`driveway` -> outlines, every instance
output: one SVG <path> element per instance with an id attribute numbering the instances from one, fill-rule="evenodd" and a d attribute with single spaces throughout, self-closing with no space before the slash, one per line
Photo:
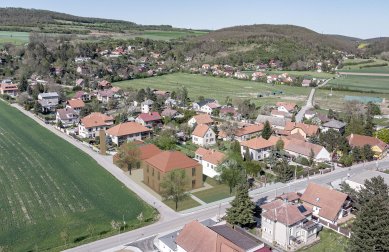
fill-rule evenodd
<path id="1" fill-rule="evenodd" d="M 316 88 L 312 88 L 307 100 L 306 105 L 305 104 L 297 114 L 295 117 L 295 121 L 298 122 L 302 122 L 305 114 L 308 110 L 313 108 L 313 101 Z"/>

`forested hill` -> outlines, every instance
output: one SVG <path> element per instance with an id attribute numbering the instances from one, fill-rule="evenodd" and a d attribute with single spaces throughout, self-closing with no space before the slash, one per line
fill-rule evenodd
<path id="1" fill-rule="evenodd" d="M 336 50 L 346 51 L 351 53 L 357 50 L 358 43 L 347 37 L 331 35 L 320 34 L 306 28 L 292 25 L 270 25 L 266 24 L 261 25 L 237 26 L 214 31 L 202 36 L 195 37 L 190 40 L 183 50 L 190 56 L 201 55 L 205 57 L 209 56 L 219 63 L 230 62 L 235 63 L 242 60 L 246 62 L 264 61 L 277 58 L 281 60 L 287 65 L 299 60 L 304 61 L 310 59 L 327 58 Z"/>
<path id="2" fill-rule="evenodd" d="M 97 18 L 83 17 L 45 10 L 18 8 L 0 8 L 0 30 L 25 31 L 54 32 L 59 33 L 87 33 L 89 30 L 123 32 L 136 29 L 159 29 L 168 30 L 173 29 L 172 27 L 167 25 L 143 26 L 132 22 L 119 20 Z"/>

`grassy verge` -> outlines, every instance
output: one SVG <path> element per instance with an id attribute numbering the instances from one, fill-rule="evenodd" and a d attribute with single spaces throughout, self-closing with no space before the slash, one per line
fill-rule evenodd
<path id="1" fill-rule="evenodd" d="M 196 201 L 189 197 L 189 198 L 186 199 L 178 203 L 178 207 L 177 211 L 181 211 L 189 209 L 195 207 L 199 206 L 200 204 Z M 166 200 L 162 202 L 164 203 L 168 206 L 174 210 L 175 210 L 175 202 L 171 200 Z"/>
<path id="2" fill-rule="evenodd" d="M 230 194 L 228 185 L 222 184 L 211 178 L 204 176 L 205 177 L 204 182 L 207 183 L 212 186 L 212 188 L 194 193 L 192 194 L 207 203 L 213 202 L 233 196 L 234 196 L 234 192 L 231 193 L 233 194 Z"/>

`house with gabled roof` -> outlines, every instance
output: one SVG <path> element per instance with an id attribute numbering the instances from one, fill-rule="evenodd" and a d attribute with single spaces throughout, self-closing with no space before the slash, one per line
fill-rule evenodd
<path id="1" fill-rule="evenodd" d="M 41 104 L 42 108 L 42 112 L 51 112 L 55 111 L 57 106 L 59 103 L 59 96 L 57 92 L 49 92 L 47 93 L 40 93 L 38 96 L 38 102 Z"/>
<path id="2" fill-rule="evenodd" d="M 374 154 L 374 158 L 379 159 L 381 159 L 387 155 L 388 145 L 384 142 L 377 138 L 363 135 L 355 134 L 351 134 L 351 135 L 347 137 L 348 142 L 351 147 L 357 147 L 362 148 L 366 145 L 372 146 L 371 147 L 371 148 Z"/>
<path id="3" fill-rule="evenodd" d="M 326 148 L 320 145 L 307 142 L 305 140 L 294 137 L 294 135 L 291 135 L 287 137 L 283 137 L 279 138 L 284 142 L 284 151 L 295 157 L 301 156 L 302 157 L 309 159 L 313 153 L 313 157 L 314 161 L 319 162 L 324 162 L 331 161 L 331 155 Z M 299 136 L 299 134 L 295 135 Z"/>
<path id="4" fill-rule="evenodd" d="M 253 236 L 248 234 L 244 230 L 237 227 L 233 227 L 227 224 L 222 224 L 210 226 L 205 226 L 195 220 L 185 225 L 176 238 L 175 242 L 177 245 L 177 252 L 250 252 L 266 251 L 260 249 L 264 248 L 264 243 L 257 239 Z"/>
<path id="5" fill-rule="evenodd" d="M 291 247 L 295 249 L 302 246 L 313 242 L 316 240 L 319 227 L 317 223 L 312 220 L 312 210 L 302 205 L 289 203 L 280 199 L 277 199 L 269 203 L 261 205 L 262 210 L 261 217 L 262 238 L 271 243 L 275 243 L 288 251 Z"/>
<path id="6" fill-rule="evenodd" d="M 98 82 L 98 88 L 101 89 L 109 89 L 113 86 L 112 85 L 109 81 L 105 80 L 101 80 L 103 81 Z"/>
<path id="7" fill-rule="evenodd" d="M 188 125 L 191 127 L 202 124 L 211 125 L 215 122 L 214 121 L 211 117 L 210 115 L 206 114 L 199 114 L 194 116 L 188 121 Z"/>
<path id="8" fill-rule="evenodd" d="M 272 147 L 274 147 L 279 139 L 278 137 L 272 136 L 268 139 L 268 140 L 261 137 L 257 137 L 240 143 L 241 147 L 241 153 L 244 158 L 248 150 L 248 154 L 252 160 L 259 161 L 257 160 L 262 160 L 270 155 L 270 150 L 271 152 Z"/>
<path id="9" fill-rule="evenodd" d="M 351 201 L 348 195 L 344 193 L 338 191 L 325 186 L 313 183 L 309 183 L 308 187 L 305 190 L 300 199 L 307 208 L 312 209 L 313 216 L 317 216 L 316 217 L 333 224 L 337 224 L 337 221 L 343 217 L 347 216 L 351 211 L 352 206 Z"/>
<path id="10" fill-rule="evenodd" d="M 89 115 L 82 118 L 79 124 L 78 131 L 79 131 L 79 135 L 84 138 L 93 138 L 97 136 L 99 131 L 101 130 L 105 130 L 112 126 L 114 122 L 114 118 L 110 116 L 103 114 L 99 112 L 94 112 Z"/>
<path id="11" fill-rule="evenodd" d="M 143 113 L 139 114 L 137 118 L 134 120 L 138 123 L 149 128 L 160 127 L 162 124 L 162 119 L 159 113 L 157 112 L 151 112 L 147 113 Z"/>
<path id="12" fill-rule="evenodd" d="M 296 110 L 297 106 L 295 103 L 281 102 L 277 102 L 276 104 L 278 112 L 279 111 L 281 111 L 287 113 L 292 113 Z"/>
<path id="13" fill-rule="evenodd" d="M 199 124 L 201 125 L 197 125 L 192 133 L 192 142 L 197 145 L 202 146 L 211 146 L 216 144 L 216 135 L 214 131 L 213 131 L 211 127 L 205 124 Z"/>
<path id="14" fill-rule="evenodd" d="M 194 159 L 196 160 L 202 165 L 203 169 L 203 174 L 209 177 L 213 178 L 220 175 L 221 174 L 217 171 L 217 167 L 223 162 L 226 157 L 227 156 L 223 153 L 219 151 L 212 149 L 207 149 L 200 147 L 196 150 L 195 154 L 195 158 Z"/>
<path id="15" fill-rule="evenodd" d="M 82 100 L 78 99 L 70 99 L 72 100 L 68 100 L 66 104 L 66 108 L 71 108 L 78 114 L 80 113 L 81 109 L 85 107 L 85 103 Z"/>
<path id="16" fill-rule="evenodd" d="M 19 93 L 19 90 L 17 85 L 16 84 L 8 83 L 0 83 L 0 94 L 3 95 L 8 95 L 12 97 L 16 97 Z"/>
<path id="17" fill-rule="evenodd" d="M 91 95 L 88 93 L 84 91 L 77 91 L 74 96 L 73 99 L 79 99 L 85 102 L 86 101 L 90 101 L 91 99 Z"/>
<path id="18" fill-rule="evenodd" d="M 203 186 L 203 176 L 202 167 L 197 161 L 190 158 L 181 152 L 177 151 L 163 151 L 143 161 L 143 182 L 155 191 L 159 193 L 161 190 L 160 184 L 166 174 L 174 170 L 180 169 L 185 171 L 187 179 L 187 190 L 197 189 Z"/>
<path id="19" fill-rule="evenodd" d="M 321 132 L 325 132 L 331 129 L 337 131 L 342 134 L 345 132 L 346 123 L 333 119 L 331 120 L 323 124 L 322 124 L 321 128 Z"/>
<path id="20" fill-rule="evenodd" d="M 293 122 L 287 122 L 285 126 L 284 131 L 290 135 L 296 134 L 300 134 L 301 135 L 306 139 L 311 138 L 309 137 L 315 136 L 319 134 L 319 127 L 316 125 L 307 124 L 303 123 Z"/>
<path id="21" fill-rule="evenodd" d="M 192 106 L 195 111 L 201 111 L 201 108 L 205 105 L 209 103 L 218 103 L 217 100 L 208 98 L 204 99 L 200 101 L 194 102 L 193 101 Z"/>
<path id="22" fill-rule="evenodd" d="M 143 140 L 150 137 L 151 133 L 150 129 L 138 123 L 134 122 L 126 122 L 117 125 L 107 130 L 106 133 L 112 140 L 112 142 L 119 146 L 124 143 L 126 142 L 138 140 Z"/>
<path id="23" fill-rule="evenodd" d="M 58 109 L 56 112 L 56 121 L 58 124 L 60 121 L 63 127 L 67 127 L 78 124 L 79 120 L 79 114 L 72 108 L 67 107 L 63 109 Z"/>

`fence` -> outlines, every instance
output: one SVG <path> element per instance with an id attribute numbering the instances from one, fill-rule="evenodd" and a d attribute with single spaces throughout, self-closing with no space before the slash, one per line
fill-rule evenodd
<path id="1" fill-rule="evenodd" d="M 349 238 L 351 237 L 351 233 L 349 229 L 338 226 L 328 222 L 321 219 L 316 219 L 317 222 L 323 225 L 323 227 L 328 228 L 340 234 Z"/>

